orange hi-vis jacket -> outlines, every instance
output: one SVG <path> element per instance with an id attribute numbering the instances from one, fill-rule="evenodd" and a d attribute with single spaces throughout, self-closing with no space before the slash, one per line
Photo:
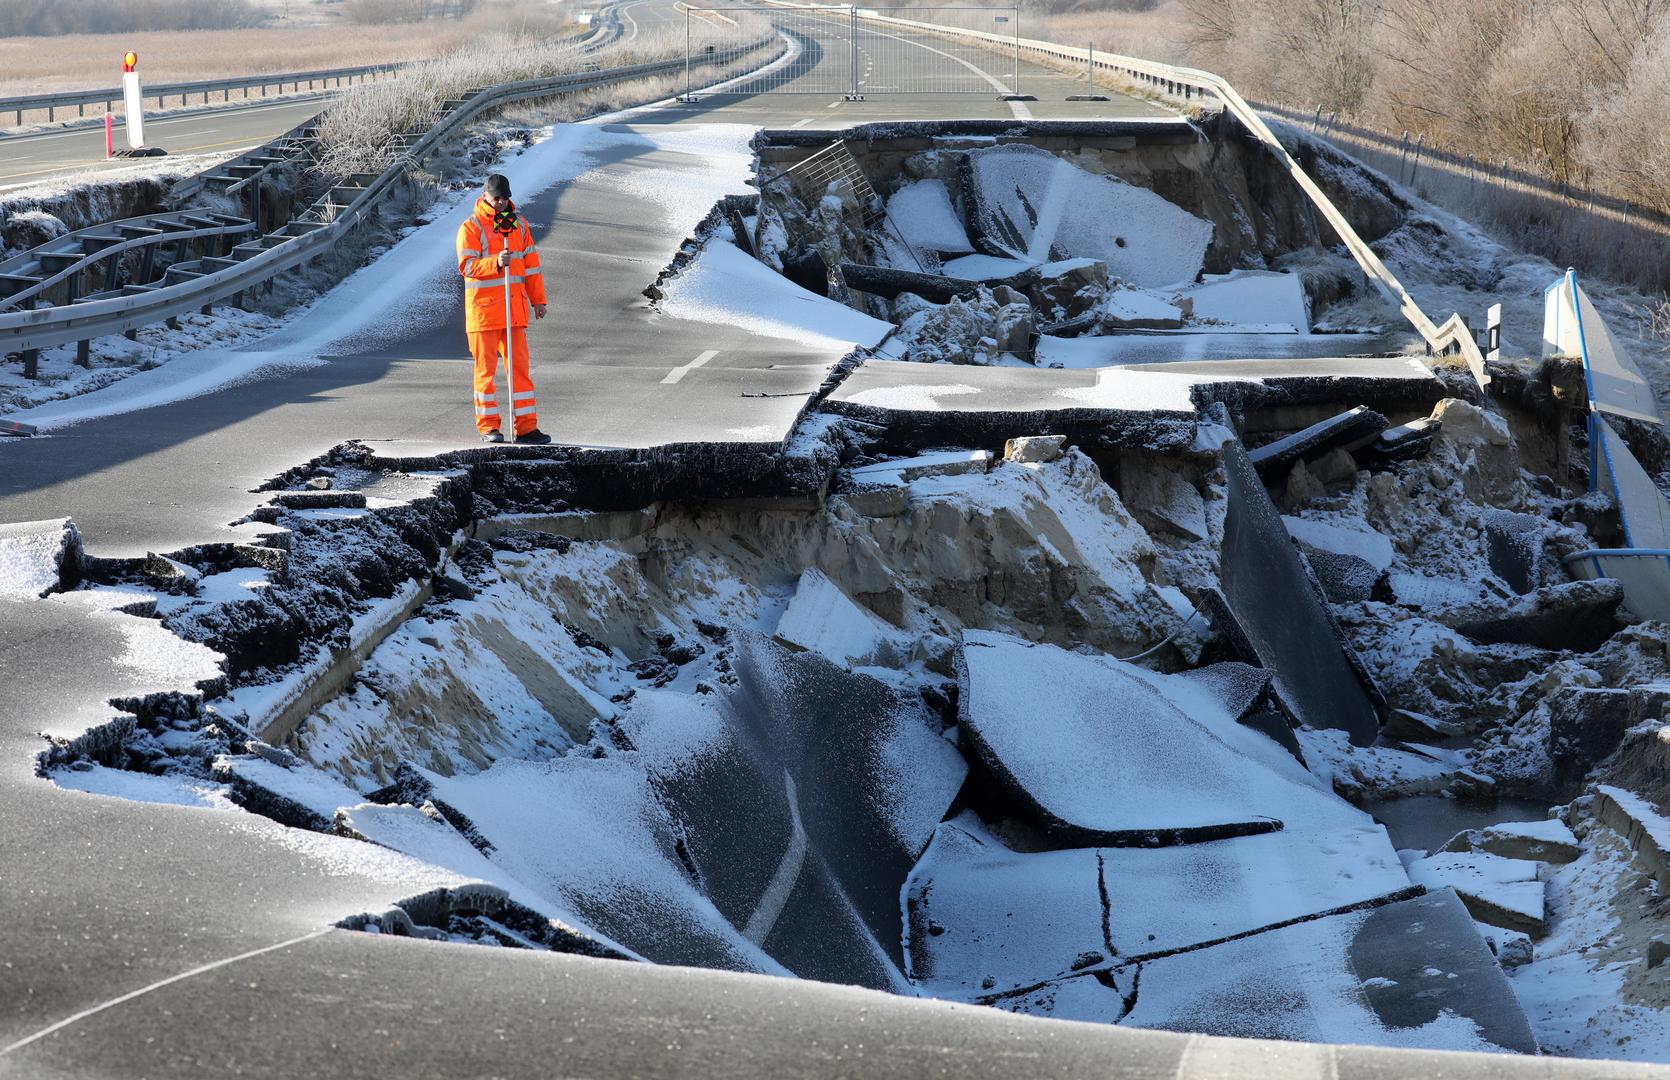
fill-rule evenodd
<path id="1" fill-rule="evenodd" d="M 529 304 L 544 305 L 547 301 L 540 262 L 526 221 L 518 213 L 515 230 L 506 235 L 496 232 L 494 225 L 495 214 L 492 204 L 484 198 L 478 198 L 473 216 L 459 227 L 456 238 L 458 264 L 465 286 L 466 333 L 503 329 L 507 326 L 505 307 L 505 272 L 510 274 L 510 327 L 526 327 L 529 321 Z M 502 270 L 497 266 L 497 255 L 508 248 L 511 254 L 509 266 Z"/>

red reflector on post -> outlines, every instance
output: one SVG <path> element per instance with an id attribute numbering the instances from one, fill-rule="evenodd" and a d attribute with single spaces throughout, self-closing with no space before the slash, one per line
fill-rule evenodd
<path id="1" fill-rule="evenodd" d="M 123 72 L 126 73 L 135 71 L 137 65 L 138 57 L 136 52 L 130 50 L 125 53 L 123 60 Z"/>

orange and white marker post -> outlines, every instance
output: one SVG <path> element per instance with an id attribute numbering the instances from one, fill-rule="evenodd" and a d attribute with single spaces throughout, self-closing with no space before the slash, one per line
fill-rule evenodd
<path id="1" fill-rule="evenodd" d="M 143 129 L 143 110 L 141 89 L 137 69 L 138 57 L 136 52 L 130 50 L 125 53 L 123 60 L 123 83 L 126 137 L 130 150 L 139 150 L 144 146 Z"/>

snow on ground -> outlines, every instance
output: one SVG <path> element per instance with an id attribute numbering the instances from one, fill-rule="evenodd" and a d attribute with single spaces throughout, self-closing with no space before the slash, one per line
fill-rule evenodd
<path id="1" fill-rule="evenodd" d="M 1206 332 L 1187 329 L 1179 331 L 1138 331 L 1118 334 L 1063 338 L 1041 335 L 1036 353 L 1038 367 L 1090 368 L 1121 364 L 1145 364 L 1181 361 L 1352 356 L 1386 351 L 1391 342 L 1382 334 L 1321 334 Z"/>
<path id="2" fill-rule="evenodd" d="M 1114 177 L 1090 173 L 1047 151 L 1024 144 L 975 149 L 968 154 L 980 215 L 979 230 L 1015 257 L 1045 264 L 1055 259 L 1086 257 L 1105 262 L 1112 277 L 1147 287 L 1193 281 L 1200 268 L 1214 227 L 1153 192 Z"/>
<path id="3" fill-rule="evenodd" d="M 224 811 L 237 810 L 239 806 L 229 797 L 227 785 L 196 780 L 176 775 L 151 775 L 87 763 L 87 768 L 64 769 L 53 771 L 51 778 L 56 785 L 64 789 L 137 801 Z"/>
<path id="4" fill-rule="evenodd" d="M 1537 875 L 1537 863 L 1529 861 L 1505 858 L 1484 852 L 1442 852 L 1410 863 L 1409 875 L 1416 882 L 1434 890 L 1449 886 L 1461 893 L 1484 901 L 1490 905 L 1541 922 L 1544 918 L 1544 887 Z"/>
<path id="5" fill-rule="evenodd" d="M 1222 324 L 1250 333 L 1307 333 L 1310 325 L 1307 302 L 1301 279 L 1298 274 L 1264 271 L 1242 270 L 1223 275 L 1206 275 L 1202 282 L 1177 291 L 1172 300 L 1181 306 L 1191 306 L 1193 323 Z"/>
<path id="6" fill-rule="evenodd" d="M 659 305 L 663 313 L 676 318 L 739 327 L 760 335 L 790 340 L 816 347 L 845 351 L 853 345 L 873 346 L 893 330 L 893 325 L 863 314 L 836 301 L 809 292 L 738 249 L 728 240 L 715 236 L 690 264 L 665 285 L 665 297 Z"/>
<path id="7" fill-rule="evenodd" d="M 1434 1049 L 1500 1051 L 1483 1036 L 1475 1021 L 1434 1006 L 1435 1017 L 1423 1023 L 1397 1027 L 1379 1020 L 1372 1009 L 1370 996 L 1378 987 L 1364 983 L 1355 972 L 1350 949 L 1373 912 L 1356 912 L 1307 922 L 1206 949 L 1145 963 L 1136 1005 L 1125 1021 L 1126 1025 L 1188 1031 L 1209 1028 L 1214 1034 Z M 1433 967 L 1428 977 L 1442 982 L 1449 973 Z"/>
<path id="8" fill-rule="evenodd" d="M 1550 934 L 1535 944 L 1533 961 L 1510 972 L 1510 980 L 1546 1053 L 1553 1055 L 1670 1063 L 1670 968 L 1645 968 L 1645 941 L 1663 924 L 1651 912 L 1663 902 L 1652 882 L 1633 861 L 1624 840 L 1598 824 L 1587 833 L 1584 852 L 1576 861 L 1556 868 L 1549 877 L 1547 893 L 1551 919 Z"/>
<path id="9" fill-rule="evenodd" d="M 923 179 L 904 184 L 888 198 L 886 208 L 890 224 L 900 238 L 913 249 L 920 252 L 929 251 L 945 254 L 972 252 L 973 248 L 963 224 L 955 212 L 943 181 L 936 179 Z"/>
<path id="10" fill-rule="evenodd" d="M 1314 520 L 1301 516 L 1283 515 L 1282 521 L 1290 535 L 1302 543 L 1324 551 L 1355 556 L 1366 561 L 1378 571 L 1385 571 L 1393 564 L 1394 552 L 1391 538 L 1364 523 Z"/>
<path id="11" fill-rule="evenodd" d="M 1182 321 L 1183 311 L 1177 304 L 1155 293 L 1120 283 L 1111 287 L 1104 301 L 1104 309 L 1114 317 L 1126 320 Z"/>
<path id="12" fill-rule="evenodd" d="M 155 367 L 108 384 L 116 369 L 95 367 L 91 374 L 73 378 L 90 391 L 65 400 L 40 402 L 7 415 L 47 432 L 61 426 L 204 395 L 227 386 L 325 362 L 319 357 L 393 334 L 414 323 L 426 323 L 431 305 L 455 303 L 455 230 L 473 209 L 473 190 L 441 195 L 426 211 L 431 223 L 411 230 L 390 249 L 309 305 L 293 309 L 277 321 L 222 309 L 192 325 L 199 348 L 162 352 L 165 330 L 142 330 L 139 351 L 149 337 L 155 338 Z M 670 235 L 688 235 L 721 195 L 746 191 L 752 159 L 745 146 L 754 129 L 743 125 L 653 126 L 641 133 L 612 127 L 625 113 L 549 128 L 535 144 L 495 165 L 522 199 L 594 171 L 619 154 L 648 154 L 660 149 L 692 155 L 692 165 L 671 184 L 662 172 L 652 194 Z M 74 355 L 72 345 L 44 353 Z M 55 359 L 48 373 L 67 374 Z M 122 350 L 101 340 L 96 348 Z"/>
<path id="13" fill-rule="evenodd" d="M 1049 816 L 1082 830 L 1120 832 L 1207 827 L 1272 820 L 1319 828 L 1366 824 L 1367 818 L 1328 791 L 1272 740 L 1238 723 L 1213 696 L 1189 680 L 1157 675 L 1105 655 L 1083 655 L 990 632 L 964 631 L 961 661 L 967 676 L 960 708 L 989 762 L 1004 770 Z"/>
<path id="14" fill-rule="evenodd" d="M 985 254 L 971 254 L 945 262 L 941 271 L 947 276 L 968 281 L 988 281 L 1008 278 L 1038 265 L 1031 260 L 999 257 Z"/>

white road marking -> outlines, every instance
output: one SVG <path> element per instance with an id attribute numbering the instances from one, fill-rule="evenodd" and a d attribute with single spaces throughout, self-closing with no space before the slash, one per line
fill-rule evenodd
<path id="1" fill-rule="evenodd" d="M 838 107 L 841 103 L 840 101 L 836 101 L 829 104 L 827 108 L 833 109 Z"/>
<path id="2" fill-rule="evenodd" d="M 813 118 L 806 118 L 795 122 L 791 127 L 790 130 L 797 130 L 813 122 Z"/>
<path id="3" fill-rule="evenodd" d="M 8 1054 L 89 1017 L 158 989 L 228 965 L 310 940 L 332 932 L 333 927 L 318 930 L 311 933 L 203 965 L 158 981 L 70 1016 L 0 1049 L 0 1055 Z M 798 816 L 794 820 L 798 829 Z"/>
<path id="4" fill-rule="evenodd" d="M 665 385 L 677 384 L 688 372 L 704 365 L 719 353 L 716 349 L 703 352 L 690 362 L 674 369 L 660 381 Z"/>
<path id="5" fill-rule="evenodd" d="M 788 806 L 793 833 L 788 847 L 775 873 L 743 930 L 744 937 L 758 945 L 762 945 L 777 923 L 799 877 L 808 846 L 808 839 L 798 811 L 796 786 L 785 769 L 784 777 Z"/>

